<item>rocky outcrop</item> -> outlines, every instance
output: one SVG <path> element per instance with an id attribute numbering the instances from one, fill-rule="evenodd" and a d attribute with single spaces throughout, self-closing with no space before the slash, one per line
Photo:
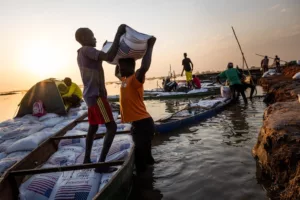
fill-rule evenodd
<path id="1" fill-rule="evenodd" d="M 265 110 L 264 117 L 264 123 L 259 135 L 257 143 L 253 149 L 253 154 L 257 159 L 264 174 L 265 174 L 271 179 L 272 183 L 270 188 L 275 196 L 279 195 L 280 199 L 300 199 L 300 121 L 300 105 L 298 101 L 292 102 L 284 102 L 274 103 Z"/>
<path id="2" fill-rule="evenodd" d="M 294 101 L 298 98 L 298 94 L 300 94 L 300 80 L 293 80 L 292 77 L 298 72 L 300 72 L 300 66 L 291 66 L 283 68 L 281 75 L 278 75 L 262 78 L 259 80 L 259 84 L 266 90 L 267 90 L 267 94 L 265 99 L 264 101 L 269 104 L 271 104 L 277 102 Z"/>
<path id="3" fill-rule="evenodd" d="M 273 199 L 291 200 L 300 199 L 300 117 L 300 104 L 298 100 L 298 94 L 300 94 L 300 80 L 293 80 L 292 78 L 300 69 L 298 65 L 284 68 L 281 75 L 273 76 L 265 78 L 261 78 L 259 82 L 268 92 L 264 101 L 267 103 L 272 104 L 265 110 L 264 117 L 264 122 L 259 134 L 257 143 L 253 149 L 253 156 L 256 157 L 262 172 L 261 174 L 265 180 L 269 180 L 271 183 L 268 188 L 269 193 Z"/>

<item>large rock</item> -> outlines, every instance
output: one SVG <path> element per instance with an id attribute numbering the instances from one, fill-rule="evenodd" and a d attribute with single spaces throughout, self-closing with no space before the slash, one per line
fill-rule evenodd
<path id="1" fill-rule="evenodd" d="M 264 101 L 267 103 L 283 102 L 287 102 L 294 101 L 298 98 L 298 94 L 300 94 L 300 80 L 290 80 L 286 81 L 283 81 L 273 85 L 269 87 L 268 93 Z"/>
<path id="2" fill-rule="evenodd" d="M 259 135 L 257 143 L 253 149 L 253 155 L 257 158 L 263 173 L 271 177 L 272 183 L 271 188 L 275 194 L 279 194 L 280 199 L 300 199 L 300 140 L 300 104 L 297 100 L 292 102 L 282 102 L 274 103 L 265 110 L 264 117 L 264 123 Z"/>

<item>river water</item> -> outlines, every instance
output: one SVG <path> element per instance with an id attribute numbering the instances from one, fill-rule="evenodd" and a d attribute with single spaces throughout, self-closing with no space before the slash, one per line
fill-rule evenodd
<path id="1" fill-rule="evenodd" d="M 207 120 L 167 134 L 160 135 L 156 135 L 153 142 L 153 155 L 157 163 L 148 172 L 146 176 L 138 178 L 134 176 L 134 183 L 132 192 L 129 199 L 136 200 L 148 199 L 153 200 L 159 199 L 172 200 L 225 200 L 229 199 L 238 200 L 252 200 L 268 199 L 266 193 L 258 183 L 256 175 L 256 163 L 251 154 L 251 150 L 256 142 L 260 127 L 262 126 L 262 118 L 265 107 L 266 107 L 261 98 L 256 98 L 247 105 L 244 105 L 242 101 L 238 104 L 232 105 L 225 110 L 214 117 Z M 177 111 L 184 100 L 167 100 L 163 101 L 155 100 L 145 102 L 149 113 L 156 119 L 173 112 Z M 24 93 L 14 94 L 16 95 L 0 96 L 0 122 L 13 117 L 18 104 L 24 94 Z M 109 95 L 117 94 L 118 89 L 118 85 L 112 84 L 107 87 Z M 155 87 L 156 81 L 151 84 Z"/>
<path id="2" fill-rule="evenodd" d="M 153 156 L 157 162 L 152 170 L 149 171 L 147 176 L 140 178 L 134 178 L 135 182 L 132 194 L 130 199 L 152 199 L 181 200 L 185 199 L 192 200 L 225 200 L 229 199 L 238 200 L 252 200 L 268 199 L 264 190 L 258 183 L 256 175 L 256 163 L 251 154 L 251 150 L 256 142 L 259 131 L 262 124 L 262 118 L 265 106 L 261 99 L 256 98 L 246 106 L 242 102 L 236 105 L 232 105 L 227 109 L 216 116 L 212 118 L 194 125 L 184 128 L 168 134 L 160 135 L 156 135 L 153 144 Z M 166 111 L 169 106 L 165 105 Z M 171 102 L 160 102 L 166 104 Z"/>

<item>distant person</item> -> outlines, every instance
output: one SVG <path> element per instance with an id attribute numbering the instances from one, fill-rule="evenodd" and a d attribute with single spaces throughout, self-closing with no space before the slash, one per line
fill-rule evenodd
<path id="1" fill-rule="evenodd" d="M 193 83 L 194 88 L 199 89 L 201 88 L 201 83 L 199 78 L 195 75 L 191 76 L 193 77 L 192 83 Z"/>
<path id="2" fill-rule="evenodd" d="M 81 103 L 82 97 L 83 97 L 82 92 L 78 85 L 76 83 L 72 82 L 71 78 L 67 77 L 64 80 L 64 82 L 68 88 L 68 92 L 66 94 L 62 95 L 63 100 L 65 105 L 70 105 L 70 107 L 75 107 L 80 106 L 80 101 Z"/>
<path id="3" fill-rule="evenodd" d="M 183 69 L 181 75 L 182 77 L 185 70 L 186 80 L 189 90 L 190 89 L 192 88 L 192 78 L 193 64 L 190 58 L 187 57 L 187 53 L 184 53 L 184 59 L 182 61 Z"/>
<path id="4" fill-rule="evenodd" d="M 244 88 L 241 81 L 242 76 L 240 72 L 237 69 L 233 68 L 233 63 L 229 62 L 227 67 L 228 69 L 224 71 L 217 76 L 217 81 L 221 84 L 220 78 L 226 78 L 230 85 L 230 89 L 232 94 L 232 98 L 235 100 L 237 99 L 236 96 L 236 92 L 240 93 L 242 96 L 245 103 L 247 103 L 247 99 L 244 92 Z"/>
<path id="5" fill-rule="evenodd" d="M 265 56 L 263 60 L 262 58 L 261 65 L 261 67 L 263 71 L 263 73 L 267 72 L 268 70 L 269 60 L 267 56 Z"/>
<path id="6" fill-rule="evenodd" d="M 90 155 L 93 143 L 94 137 L 98 129 L 98 124 L 105 124 L 107 131 L 104 140 L 102 151 L 98 162 L 104 162 L 113 141 L 117 127 L 112 114 L 111 108 L 107 99 L 107 92 L 105 86 L 105 82 L 104 73 L 102 65 L 102 61 L 112 61 L 115 57 L 118 50 L 120 38 L 125 32 L 126 25 L 120 25 L 119 27 L 113 43 L 108 53 L 95 49 L 96 45 L 96 39 L 92 31 L 87 28 L 80 28 L 76 31 L 75 36 L 76 40 L 83 46 L 78 51 L 77 60 L 81 75 L 84 87 L 83 96 L 88 106 L 88 115 L 89 127 L 86 139 L 86 148 L 85 152 L 84 163 L 91 163 Z M 94 170 L 97 172 L 108 172 L 114 170 L 113 168 L 105 167 L 101 167 Z"/>
<path id="7" fill-rule="evenodd" d="M 163 82 L 163 88 L 165 92 L 169 92 L 174 91 L 176 90 L 178 85 L 175 81 L 171 81 L 170 77 L 166 77 Z"/>
<path id="8" fill-rule="evenodd" d="M 120 106 L 122 122 L 127 123 L 131 123 L 132 127 L 131 131 L 133 139 L 135 146 L 135 161 L 136 169 L 138 174 L 143 173 L 147 169 L 147 165 L 154 165 L 154 160 L 151 151 L 151 141 L 153 137 L 155 129 L 153 120 L 149 113 L 147 112 L 143 97 L 144 90 L 143 86 L 145 79 L 145 75 L 150 67 L 151 63 L 153 47 L 157 38 L 151 37 L 148 41 L 148 47 L 145 55 L 142 60 L 141 66 L 135 73 L 135 60 L 131 58 L 121 59 L 119 60 L 119 64 L 116 68 L 120 73 L 120 78 L 122 82 L 120 90 Z"/>
<path id="9" fill-rule="evenodd" d="M 276 54 L 274 61 L 276 68 L 276 72 L 279 73 L 281 72 L 280 67 L 280 59 Z"/>

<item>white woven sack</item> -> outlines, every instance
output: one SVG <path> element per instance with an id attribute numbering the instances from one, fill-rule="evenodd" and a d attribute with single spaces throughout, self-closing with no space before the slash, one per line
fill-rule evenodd
<path id="1" fill-rule="evenodd" d="M 112 64 L 118 64 L 118 60 L 122 58 L 131 58 L 136 59 L 134 60 L 140 59 L 145 55 L 147 48 L 147 42 L 152 36 L 146 34 L 140 33 L 128 26 L 126 26 L 126 30 L 125 34 L 121 36 L 120 41 L 120 43 L 117 55 L 111 63 Z M 102 51 L 104 52 L 108 52 L 112 45 L 112 42 L 108 42 L 103 46 Z"/>

